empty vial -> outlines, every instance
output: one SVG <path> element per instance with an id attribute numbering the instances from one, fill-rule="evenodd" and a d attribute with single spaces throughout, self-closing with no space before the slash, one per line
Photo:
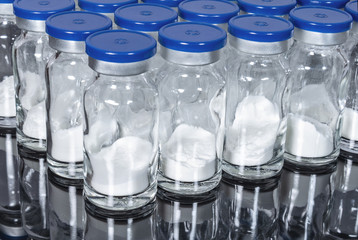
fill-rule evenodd
<path id="1" fill-rule="evenodd" d="M 284 143 L 286 129 L 287 107 L 287 101 L 289 89 L 288 81 L 289 73 L 288 62 L 285 55 L 289 47 L 293 31 L 293 24 L 283 18 L 248 15 L 242 15 L 231 19 L 229 23 L 230 43 L 233 50 L 227 62 L 228 64 L 226 88 L 226 107 L 225 132 L 223 156 L 223 170 L 227 173 L 238 178 L 259 179 L 271 177 L 279 173 L 283 164 Z"/>
<path id="2" fill-rule="evenodd" d="M 180 19 L 178 20 L 183 21 L 198 22 L 210 24 L 218 26 L 227 31 L 228 23 L 231 18 L 239 14 L 239 7 L 234 3 L 228 1 L 212 0 L 187 0 L 180 3 L 178 8 L 178 12 Z"/>
<path id="3" fill-rule="evenodd" d="M 51 15 L 60 12 L 74 9 L 75 3 L 71 0 L 62 0 L 64 1 L 50 0 L 45 1 L 31 0 L 25 1 L 17 0 L 13 4 L 16 17 L 16 24 L 21 30 L 21 35 L 16 39 L 13 49 L 13 58 L 15 82 L 17 111 L 17 140 L 19 144 L 29 149 L 42 152 L 46 151 L 46 116 L 45 103 L 46 95 L 45 72 L 45 67 L 48 60 L 55 52 L 48 44 L 48 36 L 45 31 L 45 21 Z"/>
<path id="4" fill-rule="evenodd" d="M 160 147 L 160 162 L 158 183 L 160 187 L 168 191 L 184 195 L 200 194 L 209 191 L 218 185 L 221 178 L 221 142 L 217 135 L 222 126 L 221 117 L 224 106 L 223 95 L 222 91 L 224 80 L 214 66 L 220 61 L 221 51 L 226 43 L 226 32 L 219 27 L 202 23 L 182 22 L 167 25 L 159 30 L 159 42 L 162 47 L 161 55 L 167 62 L 159 69 L 156 80 L 158 83 L 160 107 L 159 135 Z"/>
<path id="5" fill-rule="evenodd" d="M 113 21 L 114 21 L 114 13 L 116 9 L 122 6 L 133 3 L 137 3 L 137 0 L 78 0 L 78 4 L 80 9 L 87 11 L 94 12 L 106 15 L 108 17 Z"/>
<path id="6" fill-rule="evenodd" d="M 286 140 L 285 159 L 296 164 L 314 166 L 323 165 L 336 160 L 339 152 L 341 113 L 345 104 L 347 85 L 348 60 L 342 45 L 347 39 L 352 21 L 351 15 L 338 9 L 323 7 L 301 7 L 290 11 L 290 20 L 295 25 L 294 37 L 295 41 L 288 53 L 291 72 L 290 76 L 291 92 L 289 103 Z"/>
<path id="7" fill-rule="evenodd" d="M 47 98 L 47 118 L 49 131 L 47 137 L 47 157 L 50 169 L 55 173 L 63 177 L 81 179 L 83 176 L 82 166 L 83 162 L 83 127 L 84 121 L 82 101 L 84 89 L 92 83 L 95 77 L 95 73 L 88 65 L 88 58 L 85 52 L 85 41 L 88 36 L 93 33 L 102 30 L 107 30 L 111 28 L 112 24 L 111 20 L 107 17 L 100 14 L 82 11 L 72 11 L 53 15 L 46 20 L 46 30 L 49 36 L 49 46 L 58 51 L 50 59 L 46 67 L 46 81 L 48 93 Z"/>
<path id="8" fill-rule="evenodd" d="M 84 101 L 86 128 L 84 134 L 84 145 L 86 157 L 84 164 L 85 182 L 85 197 L 94 204 L 104 209 L 120 211 L 139 208 L 150 202 L 154 199 L 156 191 L 156 177 L 158 146 L 158 93 L 148 73 L 148 68 L 151 59 L 156 51 L 156 40 L 147 34 L 126 30 L 113 30 L 95 33 L 86 39 L 86 51 L 89 56 L 89 66 L 96 71 L 96 80 L 85 92 Z"/>
<path id="9" fill-rule="evenodd" d="M 0 61 L 0 122 L 0 128 L 16 128 L 16 117 L 15 90 L 14 84 L 13 69 L 11 56 L 13 43 L 18 35 L 20 35 L 20 29 L 16 26 L 15 19 L 12 6 L 13 0 L 4 0 L 0 2 L 0 42 L 1 46 L 0 52 L 1 56 Z"/>
<path id="10" fill-rule="evenodd" d="M 288 19 L 288 15 L 291 10 L 296 7 L 296 0 L 237 0 L 241 11 L 240 13 L 241 15 L 246 14 L 253 14 L 271 16 L 283 17 L 287 19 Z"/>
<path id="11" fill-rule="evenodd" d="M 297 4 L 300 6 L 307 6 L 309 5 L 318 7 L 317 6 L 331 7 L 334 8 L 343 9 L 347 2 L 349 2 L 349 0 L 297 0 Z"/>
<path id="12" fill-rule="evenodd" d="M 348 52 L 350 62 L 348 76 L 348 92 L 346 100 L 346 105 L 343 113 L 341 133 L 341 144 L 342 154 L 346 155 L 350 153 L 358 154 L 358 91 L 357 93 L 358 85 L 358 5 L 357 1 L 353 1 L 348 3 L 346 7 L 346 11 L 350 13 L 354 20 L 349 40 L 346 42 L 345 47 Z"/>

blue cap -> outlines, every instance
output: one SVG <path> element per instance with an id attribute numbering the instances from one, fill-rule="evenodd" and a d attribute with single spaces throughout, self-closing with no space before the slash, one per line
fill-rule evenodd
<path id="1" fill-rule="evenodd" d="M 293 9 L 290 13 L 290 20 L 294 25 L 297 28 L 309 31 L 324 33 L 338 33 L 347 31 L 351 29 L 352 18 L 350 14 L 341 10 L 333 8 L 327 7 L 321 7 L 307 6 Z"/>
<path id="2" fill-rule="evenodd" d="M 166 25 L 159 30 L 159 34 L 158 39 L 159 43 L 166 48 L 179 51 L 188 52 L 194 52 L 198 53 L 203 52 L 209 52 L 213 51 L 218 50 L 224 47 L 226 43 L 226 32 L 222 29 L 216 26 L 202 23 L 186 22 L 179 22 Z"/>
<path id="3" fill-rule="evenodd" d="M 353 18 L 354 21 L 358 22 L 358 1 L 352 1 L 348 3 L 347 3 L 345 7 L 345 11 L 349 13 L 350 13 Z"/>
<path id="4" fill-rule="evenodd" d="M 73 0 L 15 0 L 13 4 L 14 14 L 18 17 L 25 19 L 36 20 L 46 20 L 50 16 L 56 13 L 60 12 L 73 10 L 75 8 L 75 4 Z"/>
<path id="5" fill-rule="evenodd" d="M 14 2 L 14 0 L 0 0 L 0 4 L 10 4 Z"/>
<path id="6" fill-rule="evenodd" d="M 122 28 L 133 30 L 150 32 L 154 31 L 158 31 L 163 26 L 176 21 L 177 19 L 177 13 L 172 9 L 168 7 L 162 5 L 152 4 L 147 4 L 132 4 L 128 5 L 118 8 L 115 12 L 115 23 Z"/>
<path id="7" fill-rule="evenodd" d="M 109 30 L 112 26 L 112 21 L 107 17 L 101 14 L 89 12 L 81 11 L 71 11 L 67 12 L 62 12 L 51 16 L 47 19 L 46 24 L 46 32 L 51 36 L 58 39 L 76 41 L 85 41 L 88 36 L 93 33 L 103 30 Z"/>
<path id="8" fill-rule="evenodd" d="M 290 10 L 294 8 L 297 5 L 296 0 L 237 0 L 238 4 L 240 7 L 240 9 L 246 12 L 256 14 L 274 16 L 280 16 L 289 14 Z"/>
<path id="9" fill-rule="evenodd" d="M 186 0 L 179 4 L 178 12 L 180 17 L 188 21 L 197 22 L 202 22 L 212 24 L 219 24 L 226 23 L 233 17 L 237 15 L 239 11 L 239 7 L 235 4 L 231 2 L 227 1 L 213 0 Z"/>
<path id="10" fill-rule="evenodd" d="M 297 0 L 299 5 L 303 6 L 307 5 L 322 6 L 337 8 L 344 8 L 345 4 L 350 1 L 348 0 Z"/>
<path id="11" fill-rule="evenodd" d="M 145 3 L 152 3 L 162 5 L 169 7 L 178 7 L 178 5 L 184 0 L 141 0 Z"/>
<path id="12" fill-rule="evenodd" d="M 155 55 L 156 51 L 156 42 L 154 38 L 146 34 L 139 32 L 127 30 L 108 30 L 95 33 L 89 36 L 86 40 L 86 53 L 92 58 L 103 61 L 109 62 L 122 63 L 126 63 L 142 61 L 147 59 Z"/>
<path id="13" fill-rule="evenodd" d="M 292 23 L 284 19 L 279 17 L 269 16 L 245 15 L 241 15 L 233 18 L 229 21 L 229 25 L 228 30 L 230 34 L 238 38 L 251 41 L 260 42 L 278 42 L 287 40 L 292 37 L 294 28 Z"/>
<path id="14" fill-rule="evenodd" d="M 136 3 L 137 3 L 137 0 L 79 0 L 78 3 L 79 7 L 84 10 L 93 12 L 104 13 L 114 13 L 116 9 L 127 4 Z"/>

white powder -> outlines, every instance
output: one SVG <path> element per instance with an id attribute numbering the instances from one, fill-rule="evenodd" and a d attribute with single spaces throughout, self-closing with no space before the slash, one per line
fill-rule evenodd
<path id="1" fill-rule="evenodd" d="M 264 164 L 272 159 L 274 146 L 277 137 L 277 133 L 280 123 L 280 115 L 276 106 L 264 96 L 247 96 L 238 104 L 235 115 L 235 119 L 232 126 L 227 130 L 224 154 L 224 159 L 229 162 L 236 165 L 255 166 Z"/>
<path id="2" fill-rule="evenodd" d="M 346 108 L 343 113 L 343 117 L 341 133 L 342 137 L 346 138 L 351 140 L 358 141 L 358 112 L 350 108 Z"/>
<path id="3" fill-rule="evenodd" d="M 286 139 L 286 152 L 296 156 L 307 157 L 323 157 L 329 155 L 333 150 L 333 134 L 329 125 L 323 124 L 316 120 L 311 118 L 300 116 L 296 116 L 292 115 L 288 117 Z"/>
<path id="4" fill-rule="evenodd" d="M 51 133 L 52 141 L 52 146 L 51 153 L 52 157 L 59 161 L 66 162 L 83 162 L 83 126 L 81 125 L 67 129 L 62 129 L 55 131 Z"/>
<path id="5" fill-rule="evenodd" d="M 20 101 L 23 108 L 27 110 L 31 109 L 32 107 L 45 100 L 44 82 L 42 82 L 42 80 L 38 74 L 27 71 L 24 73 L 19 72 L 21 81 L 22 81 L 20 92 Z M 21 92 L 24 91 L 23 95 Z"/>
<path id="6" fill-rule="evenodd" d="M 28 110 L 26 118 L 24 122 L 23 129 L 24 134 L 29 137 L 37 139 L 46 139 L 46 118 L 45 101 L 42 101 L 33 107 L 29 110 Z"/>
<path id="7" fill-rule="evenodd" d="M 16 109 L 15 96 L 14 77 L 12 76 L 6 76 L 2 79 L 4 80 L 0 82 L 0 116 L 7 117 L 12 117 L 16 116 Z"/>
<path id="8" fill-rule="evenodd" d="M 162 166 L 164 175 L 172 179 L 180 181 L 189 182 L 202 181 L 208 179 L 214 175 L 216 171 L 216 160 L 215 135 L 201 128 L 192 126 L 185 124 L 180 124 L 175 130 L 168 141 L 163 145 L 161 154 L 163 159 Z"/>
<path id="9" fill-rule="evenodd" d="M 125 137 L 119 139 L 110 146 L 108 147 L 102 148 L 100 152 L 90 156 L 90 161 L 92 166 L 93 174 L 91 185 L 98 192 L 106 195 L 115 196 L 130 196 L 144 191 L 149 185 L 148 175 L 150 171 L 149 170 L 150 163 L 153 156 L 152 144 L 150 142 L 137 137 Z"/>

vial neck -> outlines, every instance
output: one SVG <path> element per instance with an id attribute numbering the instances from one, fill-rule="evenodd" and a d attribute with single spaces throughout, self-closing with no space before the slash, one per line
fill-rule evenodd
<path id="1" fill-rule="evenodd" d="M 295 28 L 294 31 L 294 39 L 308 44 L 323 46 L 327 46 L 338 45 L 343 44 L 347 40 L 349 32 L 348 31 L 344 32 L 336 33 L 325 33 L 309 31 L 297 28 Z"/>
<path id="2" fill-rule="evenodd" d="M 16 23 L 19 28 L 30 32 L 38 32 L 45 33 L 46 31 L 46 21 L 42 20 L 33 20 L 16 17 Z"/>
<path id="3" fill-rule="evenodd" d="M 0 4 L 0 14 L 3 15 L 13 15 L 13 5 L 11 4 Z"/>
<path id="4" fill-rule="evenodd" d="M 93 69 L 95 71 L 101 74 L 108 75 L 125 76 L 138 75 L 148 71 L 149 67 L 150 59 L 149 59 L 142 61 L 127 63 L 105 62 L 107 61 L 98 60 L 91 57 L 89 57 L 89 67 Z"/>
<path id="5" fill-rule="evenodd" d="M 58 39 L 51 36 L 49 36 L 49 45 L 54 49 L 62 52 L 73 53 L 79 53 L 77 54 L 85 53 L 85 42 L 83 41 L 74 41 Z"/>
<path id="6" fill-rule="evenodd" d="M 221 50 L 218 50 L 210 52 L 184 52 L 170 49 L 165 47 L 161 45 L 161 51 L 160 53 L 163 58 L 168 61 L 177 64 L 191 66 L 207 65 L 218 61 L 220 57 Z"/>

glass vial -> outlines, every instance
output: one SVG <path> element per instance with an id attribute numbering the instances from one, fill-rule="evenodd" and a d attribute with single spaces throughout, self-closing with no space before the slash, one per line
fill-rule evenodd
<path id="1" fill-rule="evenodd" d="M 159 42 L 162 47 L 161 55 L 167 61 L 158 71 L 157 78 L 160 106 L 159 136 L 160 146 L 160 160 L 158 184 L 164 190 L 184 195 L 200 194 L 209 191 L 217 186 L 221 178 L 221 144 L 216 136 L 222 124 L 221 119 L 224 104 L 222 91 L 224 81 L 222 76 L 216 71 L 215 64 L 219 62 L 221 49 L 226 45 L 226 32 L 220 28 L 212 25 L 188 22 L 181 22 L 165 25 L 159 32 Z"/>
<path id="2" fill-rule="evenodd" d="M 292 89 L 289 101 L 289 113 L 287 123 L 287 129 L 285 151 L 285 160 L 299 165 L 314 166 L 321 166 L 336 160 L 339 152 L 341 113 L 345 105 L 347 81 L 348 60 L 342 45 L 347 39 L 352 21 L 351 15 L 338 9 L 323 7 L 299 7 L 290 12 L 290 21 L 295 25 L 294 37 L 295 41 L 288 53 L 291 71 L 290 78 Z"/>
<path id="3" fill-rule="evenodd" d="M 16 128 L 16 112 L 14 78 L 13 74 L 12 57 L 12 48 L 15 40 L 20 34 L 20 29 L 16 26 L 15 19 L 12 6 L 13 0 L 5 0 L 0 2 L 0 43 L 1 45 L 0 56 L 1 54 L 0 63 L 0 128 Z"/>
<path id="4" fill-rule="evenodd" d="M 78 4 L 80 9 L 86 11 L 99 13 L 104 15 L 108 17 L 114 22 L 114 13 L 116 9 L 122 6 L 133 3 L 137 3 L 138 0 L 78 0 Z"/>
<path id="5" fill-rule="evenodd" d="M 89 56 L 89 66 L 97 72 L 95 82 L 85 91 L 84 102 L 86 127 L 84 135 L 84 143 L 86 158 L 84 163 L 85 183 L 85 197 L 94 204 L 102 208 L 114 211 L 121 211 L 139 208 L 152 201 L 155 197 L 157 185 L 156 181 L 158 146 L 158 94 L 152 80 L 147 76 L 150 59 L 156 53 L 156 41 L 150 36 L 143 33 L 126 30 L 115 30 L 96 33 L 86 39 L 86 51 Z"/>
<path id="6" fill-rule="evenodd" d="M 19 0 L 15 0 L 13 5 L 16 18 L 16 24 L 21 30 L 21 35 L 16 39 L 13 49 L 13 61 L 16 96 L 17 112 L 17 140 L 19 144 L 28 149 L 42 152 L 46 152 L 46 111 L 45 103 L 46 95 L 45 72 L 45 67 L 48 60 L 55 52 L 48 44 L 48 37 L 45 31 L 45 22 L 48 17 L 55 13 L 74 9 L 74 4 L 73 0 L 62 0 L 64 1 L 50 0 L 46 1 L 30 0 L 25 1 Z"/>
<path id="7" fill-rule="evenodd" d="M 279 173 L 282 168 L 287 115 L 287 101 L 289 89 L 288 82 L 288 62 L 285 57 L 292 36 L 293 26 L 289 21 L 281 18 L 250 15 L 243 15 L 232 18 L 229 23 L 230 42 L 232 50 L 227 62 L 228 68 L 226 87 L 226 108 L 225 131 L 223 154 L 223 170 L 227 173 L 238 178 L 255 179 L 261 179 L 271 177 Z"/>
<path id="8" fill-rule="evenodd" d="M 57 51 L 50 59 L 46 67 L 47 103 L 47 120 L 48 124 L 47 141 L 47 158 L 50 169 L 56 174 L 66 178 L 83 179 L 83 173 L 82 166 L 83 164 L 83 130 L 84 121 L 82 100 L 84 89 L 94 81 L 95 75 L 94 71 L 88 66 L 88 58 L 85 52 L 85 40 L 91 34 L 98 31 L 111 29 L 112 23 L 108 17 L 100 14 L 82 11 L 73 11 L 55 14 L 48 18 L 46 22 L 46 31 L 49 36 L 49 45 Z"/>
<path id="9" fill-rule="evenodd" d="M 296 0 L 237 0 L 241 11 L 240 12 L 241 15 L 248 14 L 253 14 L 269 16 L 284 17 L 282 18 L 288 19 L 289 12 L 294 8 L 296 7 Z"/>
<path id="10" fill-rule="evenodd" d="M 229 19 L 239 14 L 239 7 L 234 3 L 229 1 L 211 0 L 187 0 L 180 3 L 178 9 L 179 21 L 183 21 L 198 22 L 205 23 L 218 26 L 227 31 Z"/>
<path id="11" fill-rule="evenodd" d="M 82 195 L 83 191 L 83 180 L 66 179 L 61 177 L 49 170 L 48 173 L 48 188 L 49 210 L 50 234 L 50 239 L 61 240 L 59 239 L 74 240 L 79 240 L 83 239 L 83 229 L 84 203 Z"/>
<path id="12" fill-rule="evenodd" d="M 348 91 L 347 95 L 345 108 L 343 112 L 341 134 L 341 150 L 343 155 L 358 154 L 358 87 L 358 1 L 352 1 L 346 5 L 346 11 L 350 13 L 354 20 L 349 39 L 345 45 L 346 50 L 347 50 L 350 63 L 349 62 L 348 79 Z"/>

